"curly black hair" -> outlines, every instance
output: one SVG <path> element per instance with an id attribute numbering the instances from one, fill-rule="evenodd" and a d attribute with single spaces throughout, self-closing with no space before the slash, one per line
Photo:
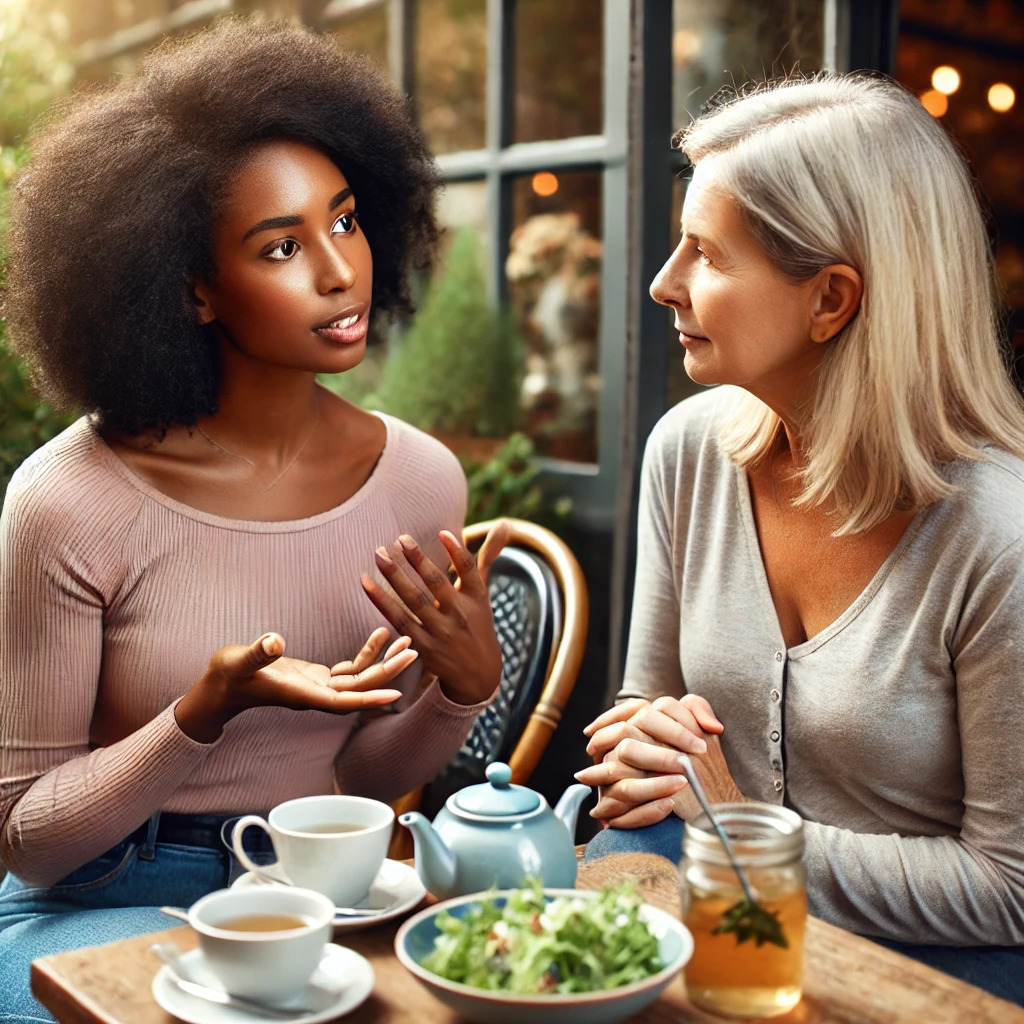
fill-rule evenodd
<path id="1" fill-rule="evenodd" d="M 15 182 L 11 203 L 10 268 L 6 306 L 14 347 L 27 361 L 44 396 L 58 406 L 93 413 L 102 424 L 132 435 L 192 422 L 217 410 L 219 364 L 211 329 L 200 325 L 186 285 L 190 277 L 213 276 L 211 230 L 231 175 L 256 145 L 288 138 L 321 149 L 338 165 L 352 187 L 374 260 L 373 305 L 377 322 L 411 312 L 410 271 L 431 265 L 438 233 L 433 206 L 441 178 L 401 93 L 367 59 L 340 51 L 330 38 L 293 25 L 232 17 L 203 32 L 162 43 L 140 63 L 137 78 L 77 95 L 55 109 L 32 138 L 30 162 Z"/>

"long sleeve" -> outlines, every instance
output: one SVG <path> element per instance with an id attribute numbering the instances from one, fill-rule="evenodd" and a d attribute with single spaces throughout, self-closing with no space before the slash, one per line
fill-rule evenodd
<path id="1" fill-rule="evenodd" d="M 959 945 L 1024 945 L 1024 734 L 1021 729 L 1024 704 L 1024 543 L 1018 540 L 1004 548 L 971 588 L 959 626 L 952 638 L 963 787 L 963 814 L 957 833 L 947 836 L 866 835 L 816 822 L 806 823 L 809 902 L 813 912 L 849 930 L 904 940 Z"/>
<path id="2" fill-rule="evenodd" d="M 175 724 L 173 705 L 205 672 L 212 654 L 226 644 L 249 643 L 270 629 L 285 637 L 288 656 L 326 666 L 353 657 L 383 620 L 360 586 L 360 574 L 377 574 L 372 552 L 404 532 L 413 534 L 436 561 L 445 554 L 436 536 L 441 529 L 461 530 L 466 508 L 466 482 L 455 456 L 432 438 L 385 416 L 388 440 L 372 475 L 348 501 L 304 520 L 272 522 L 230 520 L 180 504 L 133 475 L 83 419 L 28 459 L 8 488 L 0 531 L 0 854 L 9 870 L 34 884 L 52 883 L 115 844 L 157 810 L 190 814 L 264 813 L 284 800 L 334 791 L 336 760 L 349 792 L 384 793 L 407 790 L 427 780 L 462 741 L 476 711 L 450 705 L 436 689 L 421 694 L 416 663 L 395 684 L 403 690 L 402 713 L 358 729 L 359 716 L 261 706 L 234 717 L 215 744 L 195 744 Z"/>
<path id="3" fill-rule="evenodd" d="M 435 777 L 463 743 L 477 715 L 493 700 L 494 694 L 483 702 L 472 705 L 456 704 L 445 697 L 435 679 L 412 706 L 397 714 L 385 714 L 370 720 L 351 737 L 336 762 L 336 777 L 340 791 L 390 801 Z M 408 756 L 413 749 L 416 757 Z"/>
<path id="4" fill-rule="evenodd" d="M 8 869 L 30 882 L 48 885 L 115 844 L 155 811 L 210 749 L 190 740 L 178 728 L 170 708 L 111 746 L 92 749 L 88 738 L 97 697 L 102 650 L 105 597 L 118 573 L 108 554 L 122 547 L 131 522 L 130 508 L 123 508 L 82 528 L 82 502 L 74 509 L 63 501 L 60 482 L 25 487 L 17 476 L 9 489 L 0 522 L 0 692 L 4 707 L 0 728 L 0 855 Z"/>
<path id="5" fill-rule="evenodd" d="M 664 694 L 680 697 L 685 691 L 680 665 L 678 629 L 680 595 L 675 544 L 685 537 L 686 524 L 677 520 L 671 494 L 665 489 L 675 478 L 674 471 L 665 464 L 658 436 L 652 436 L 645 449 L 638 507 L 636 568 L 625 675 L 617 700 L 638 697 L 651 699 Z"/>
<path id="6" fill-rule="evenodd" d="M 920 511 L 867 587 L 836 620 L 803 643 L 786 648 L 764 571 L 745 473 L 724 454 L 717 439 L 729 389 L 720 388 L 687 401 L 669 412 L 652 433 L 645 455 L 638 532 L 638 569 L 623 696 L 696 693 L 708 699 L 725 728 L 721 744 L 732 775 L 747 799 L 790 806 L 805 819 L 809 900 L 814 913 L 852 931 L 920 943 L 971 945 L 1024 943 L 1024 561 L 1024 463 L 1004 452 L 987 448 L 985 458 L 942 468 L 958 492 Z"/>

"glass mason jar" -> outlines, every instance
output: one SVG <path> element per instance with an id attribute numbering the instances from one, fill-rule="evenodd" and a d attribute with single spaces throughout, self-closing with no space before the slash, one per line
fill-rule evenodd
<path id="1" fill-rule="evenodd" d="M 764 920 L 748 935 L 749 915 L 738 921 L 728 912 L 746 898 L 738 878 L 706 814 L 686 825 L 680 873 L 683 919 L 694 938 L 694 952 L 684 972 L 688 997 L 695 1006 L 723 1016 L 746 1019 L 784 1014 L 799 1002 L 801 994 L 804 931 L 807 909 L 803 856 L 804 840 L 802 819 L 793 811 L 779 806 L 751 802 L 716 805 L 713 810 L 725 830 L 738 863 L 746 875 L 756 901 L 781 927 L 781 937 L 771 920 Z M 775 941 L 764 939 L 773 932 Z"/>

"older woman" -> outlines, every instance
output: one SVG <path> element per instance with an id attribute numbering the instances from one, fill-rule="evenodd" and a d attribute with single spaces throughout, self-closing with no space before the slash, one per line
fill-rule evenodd
<path id="1" fill-rule="evenodd" d="M 1024 996 L 1024 955 L 1024 932 L 1024 565 L 1024 410 L 1001 361 L 991 261 L 982 217 L 964 161 L 940 125 L 901 87 L 880 77 L 822 77 L 766 87 L 708 112 L 676 139 L 695 168 L 683 209 L 681 242 L 652 285 L 652 297 L 673 309 L 688 374 L 701 385 L 727 385 L 680 403 L 663 417 L 647 442 L 639 516 L 638 563 L 628 660 L 618 704 L 587 727 L 595 764 L 577 776 L 603 790 L 594 814 L 612 826 L 593 840 L 591 855 L 622 845 L 678 853 L 678 830 L 665 821 L 698 813 L 680 770 L 679 750 L 694 754 L 715 800 L 742 798 L 788 805 L 805 818 L 808 891 L 812 912 L 840 926 L 882 939 L 932 947 L 989 947 L 973 957 L 954 951 L 968 977 L 1018 1001 Z"/>

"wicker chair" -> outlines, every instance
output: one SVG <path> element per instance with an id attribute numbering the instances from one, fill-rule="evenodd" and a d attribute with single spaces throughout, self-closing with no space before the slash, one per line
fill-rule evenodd
<path id="1" fill-rule="evenodd" d="M 546 528 L 524 520 L 506 519 L 510 526 L 510 540 L 492 566 L 488 582 L 495 625 L 503 655 L 503 669 L 498 698 L 478 716 L 464 744 L 435 780 L 394 802 L 396 815 L 417 808 L 432 817 L 451 793 L 469 784 L 483 781 L 486 765 L 495 759 L 509 762 L 514 784 L 528 781 L 558 724 L 577 677 L 584 651 L 588 620 L 588 601 L 584 577 L 575 556 L 563 541 Z M 388 856 L 399 859 L 412 855 L 411 835 L 397 824 Z M 464 542 L 472 550 L 481 543 L 494 521 L 471 524 L 464 529 Z"/>

